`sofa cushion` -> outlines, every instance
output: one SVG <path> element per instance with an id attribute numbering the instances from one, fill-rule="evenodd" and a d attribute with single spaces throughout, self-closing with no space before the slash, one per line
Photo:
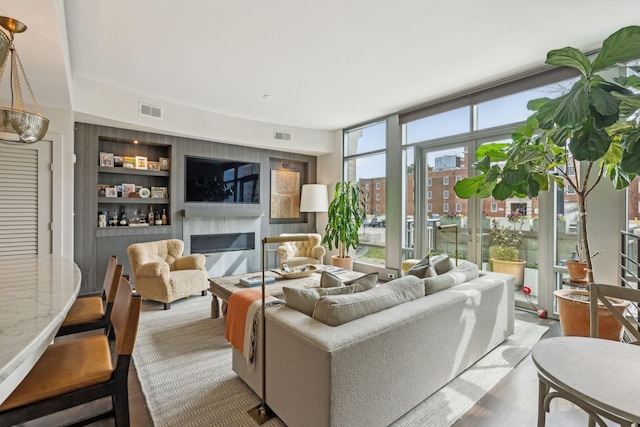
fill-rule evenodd
<path id="1" fill-rule="evenodd" d="M 446 253 L 436 256 L 431 259 L 431 264 L 434 268 L 437 274 L 440 275 L 445 273 L 454 268 L 453 262 Z"/>
<path id="2" fill-rule="evenodd" d="M 326 271 L 321 271 L 320 286 L 322 288 L 327 288 L 340 287 L 344 286 L 344 285 L 341 279 L 335 275 Z"/>
<path id="3" fill-rule="evenodd" d="M 421 279 L 414 276 L 407 277 L 391 281 L 384 285 L 378 286 L 367 291 L 348 295 L 331 295 L 320 297 L 317 302 L 313 314 L 314 318 L 330 326 L 337 326 L 350 321 L 424 296 L 424 285 Z"/>
<path id="4" fill-rule="evenodd" d="M 323 288 L 305 289 L 289 287 L 283 287 L 283 293 L 285 297 L 286 305 L 309 316 L 312 316 L 317 300 L 322 296 L 331 295 L 339 295 L 356 293 L 365 291 L 375 287 L 378 277 L 378 273 L 372 273 L 350 282 L 346 287 L 341 281 L 340 286 L 328 288 Z"/>
<path id="5" fill-rule="evenodd" d="M 429 256 L 428 255 L 414 265 L 407 271 L 407 275 L 412 275 L 421 278 L 427 277 L 426 275 L 428 270 L 431 265 Z"/>
<path id="6" fill-rule="evenodd" d="M 429 295 L 452 287 L 459 284 L 466 282 L 475 278 L 479 277 L 479 271 L 477 265 L 467 261 L 463 261 L 456 267 L 443 274 L 432 277 L 428 277 L 423 279 L 425 289 L 425 295 Z"/>

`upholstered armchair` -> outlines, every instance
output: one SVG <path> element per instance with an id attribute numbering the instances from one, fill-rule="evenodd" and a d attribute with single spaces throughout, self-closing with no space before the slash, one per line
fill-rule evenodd
<path id="1" fill-rule="evenodd" d="M 205 257 L 201 254 L 194 254 L 183 256 L 184 242 L 178 239 L 171 239 L 159 241 L 131 244 L 127 250 L 135 289 L 143 298 L 163 302 L 165 310 L 170 308 L 170 303 L 198 292 L 204 296 L 209 287 L 208 274 L 205 265 Z"/>
<path id="2" fill-rule="evenodd" d="M 280 236 L 309 235 L 309 241 L 285 242 L 277 248 L 277 253 L 280 263 L 280 269 L 285 263 L 291 267 L 306 264 L 322 264 L 326 249 L 321 244 L 322 239 L 320 234 L 309 233 L 289 234 L 284 233 Z"/>

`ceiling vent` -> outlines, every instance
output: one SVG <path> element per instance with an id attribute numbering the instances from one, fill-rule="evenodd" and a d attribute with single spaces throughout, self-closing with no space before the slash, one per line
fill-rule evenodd
<path id="1" fill-rule="evenodd" d="M 279 131 L 274 131 L 274 140 L 283 141 L 291 141 L 292 139 L 292 134 L 287 132 Z"/>
<path id="2" fill-rule="evenodd" d="M 162 119 L 163 113 L 162 109 L 158 107 L 156 107 L 146 104 L 140 102 L 139 105 L 139 113 L 141 116 L 154 117 L 152 118 Z"/>

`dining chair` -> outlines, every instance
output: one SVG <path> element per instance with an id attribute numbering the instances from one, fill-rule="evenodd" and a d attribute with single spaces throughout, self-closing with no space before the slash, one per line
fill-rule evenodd
<path id="1" fill-rule="evenodd" d="M 131 357 L 137 334 L 142 297 L 132 292 L 132 288 L 127 279 L 121 276 L 111 315 L 111 325 L 115 333 L 115 367 L 112 361 L 112 355 L 109 341 L 106 334 L 90 335 L 50 345 L 32 369 L 14 391 L 0 406 L 0 425 L 15 425 L 92 401 L 111 396 L 112 408 L 108 411 L 83 420 L 78 423 L 87 423 L 113 416 L 116 426 L 129 426 L 128 373 Z"/>
<path id="2" fill-rule="evenodd" d="M 616 285 L 609 285 L 592 283 L 589 284 L 590 306 L 590 336 L 594 338 L 598 338 L 598 305 L 604 305 L 618 320 L 622 325 L 624 330 L 627 334 L 628 342 L 632 344 L 640 345 L 640 319 L 622 314 L 615 309 L 607 297 L 612 297 L 636 303 L 636 306 L 640 305 L 640 290 Z"/>
<path id="3" fill-rule="evenodd" d="M 103 283 L 103 290 L 101 296 L 94 296 L 78 297 L 69 311 L 62 324 L 56 336 L 61 336 L 103 328 L 106 334 L 108 332 L 110 324 L 110 316 L 118 285 L 124 267 L 118 263 L 117 255 L 109 258 L 108 266 L 105 275 Z"/>

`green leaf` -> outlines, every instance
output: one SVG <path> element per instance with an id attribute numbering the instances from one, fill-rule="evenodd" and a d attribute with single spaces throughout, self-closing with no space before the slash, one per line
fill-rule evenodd
<path id="1" fill-rule="evenodd" d="M 616 82 L 622 86 L 626 87 L 626 88 L 630 87 L 636 89 L 636 90 L 640 90 L 640 76 L 633 74 L 634 75 L 627 76 L 623 76 L 615 77 L 614 80 Z"/>
<path id="2" fill-rule="evenodd" d="M 542 129 L 544 129 L 547 127 L 543 127 L 543 123 L 552 122 L 557 110 L 561 104 L 568 96 L 568 94 L 566 94 L 557 98 L 550 100 L 540 107 L 537 114 L 537 119 Z"/>
<path id="3" fill-rule="evenodd" d="M 533 198 L 538 196 L 540 190 L 540 186 L 538 181 L 532 176 L 529 176 L 527 180 L 527 186 L 528 188 L 527 195 L 529 198 Z"/>
<path id="4" fill-rule="evenodd" d="M 509 170 L 503 171 L 503 182 L 505 182 L 511 186 L 515 186 L 522 183 L 522 182 L 526 182 L 528 174 L 525 170 L 518 169 Z"/>
<path id="5" fill-rule="evenodd" d="M 625 172 L 635 174 L 640 174 L 640 150 L 637 150 L 633 152 L 626 151 L 623 153 L 623 157 L 619 164 L 620 169 Z"/>
<path id="6" fill-rule="evenodd" d="M 496 184 L 492 192 L 492 196 L 497 200 L 505 200 L 513 195 L 513 191 L 512 187 L 503 181 Z"/>
<path id="7" fill-rule="evenodd" d="M 464 199 L 468 199 L 473 196 L 477 194 L 480 187 L 485 181 L 485 174 L 476 176 L 465 178 L 457 182 L 454 187 L 454 190 L 457 196 Z"/>
<path id="8" fill-rule="evenodd" d="M 612 142 L 605 156 L 603 156 L 602 161 L 609 164 L 618 163 L 622 159 L 623 153 L 622 145 L 617 142 Z"/>
<path id="9" fill-rule="evenodd" d="M 599 159 L 604 156 L 607 152 L 611 143 L 611 139 L 607 133 L 601 129 L 594 128 L 592 122 L 588 121 L 582 128 L 575 132 L 569 143 L 569 149 L 574 158 L 578 160 L 594 161 Z"/>
<path id="10" fill-rule="evenodd" d="M 472 164 L 472 168 L 473 168 L 482 172 L 485 173 L 489 170 L 491 165 L 489 156 L 485 155 L 482 159 Z"/>
<path id="11" fill-rule="evenodd" d="M 564 126 L 556 127 L 549 135 L 552 143 L 556 146 L 564 148 L 566 144 L 569 137 L 570 129 Z"/>
<path id="12" fill-rule="evenodd" d="M 480 198 L 486 198 L 490 197 L 493 191 L 493 190 L 497 184 L 497 181 L 493 180 L 494 181 L 486 181 L 480 186 L 476 195 Z"/>
<path id="13" fill-rule="evenodd" d="M 527 102 L 527 109 L 534 111 L 538 111 L 541 107 L 551 100 L 551 98 L 545 97 L 541 98 L 539 98 L 531 100 Z"/>
<path id="14" fill-rule="evenodd" d="M 567 126 L 572 128 L 582 123 L 588 112 L 589 104 L 589 95 L 583 90 L 582 86 L 578 87 L 574 86 L 571 91 L 567 94 L 554 114 L 553 119 L 559 126 Z"/>
<path id="15" fill-rule="evenodd" d="M 640 141 L 640 128 L 638 128 L 622 136 L 622 143 L 624 147 L 625 147 L 627 151 L 631 152 L 635 151 L 635 146 L 639 139 Z"/>
<path id="16" fill-rule="evenodd" d="M 640 58 L 640 26 L 628 26 L 617 31 L 604 40 L 602 47 L 592 64 L 594 72 L 606 69 L 618 63 L 634 60 Z"/>
<path id="17" fill-rule="evenodd" d="M 546 174 L 542 174 L 536 173 L 531 175 L 532 178 L 536 181 L 537 181 L 539 190 L 543 191 L 547 191 L 549 188 L 549 180 Z"/>
<path id="18" fill-rule="evenodd" d="M 629 186 L 630 182 L 635 178 L 635 174 L 629 174 L 623 171 L 620 166 L 615 164 L 610 164 L 612 165 L 608 165 L 606 172 L 605 172 L 609 178 L 612 182 L 615 189 L 617 190 L 621 190 Z"/>
<path id="19" fill-rule="evenodd" d="M 598 129 L 603 129 L 608 127 L 612 125 L 617 122 L 619 118 L 618 114 L 609 115 L 605 116 L 598 113 L 592 105 L 589 109 L 589 114 L 593 119 L 594 127 Z"/>
<path id="20" fill-rule="evenodd" d="M 604 116 L 613 115 L 617 116 L 619 108 L 620 100 L 615 97 L 608 92 L 598 87 L 592 87 L 590 93 L 588 94 L 589 102 L 595 109 L 599 113 Z"/>
<path id="21" fill-rule="evenodd" d="M 547 55 L 546 63 L 550 65 L 561 66 L 565 66 L 577 69 L 585 76 L 591 74 L 592 66 L 588 58 L 581 52 L 579 50 L 572 47 L 565 47 L 565 48 L 549 51 Z"/>
<path id="22" fill-rule="evenodd" d="M 480 146 L 476 152 L 477 158 L 480 159 L 488 155 L 490 162 L 498 162 L 506 160 L 509 156 L 503 150 L 510 147 L 511 143 L 507 142 L 508 143 L 487 143 Z"/>

